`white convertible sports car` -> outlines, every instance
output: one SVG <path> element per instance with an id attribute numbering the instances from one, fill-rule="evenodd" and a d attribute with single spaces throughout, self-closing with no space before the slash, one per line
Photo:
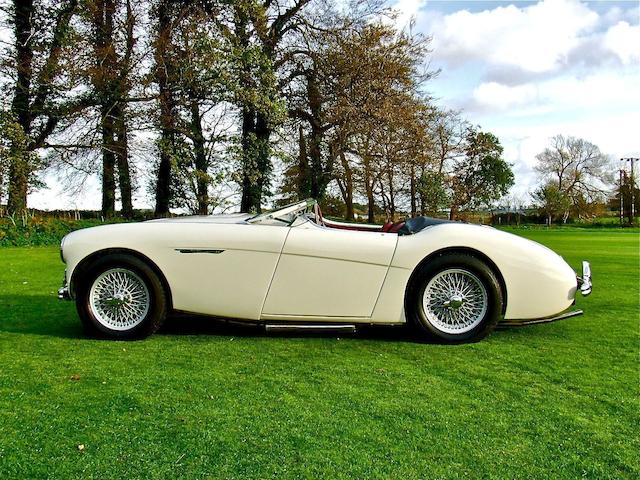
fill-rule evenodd
<path id="1" fill-rule="evenodd" d="M 156 332 L 169 312 L 178 311 L 236 319 L 264 325 L 267 330 L 312 329 L 353 329 L 362 324 L 413 324 L 420 333 L 444 342 L 455 343 L 480 340 L 500 322 L 517 325 L 550 321 L 583 313 L 579 311 L 564 312 L 573 304 L 577 289 L 587 296 L 591 291 L 590 265 L 585 261 L 580 278 L 559 255 L 539 244 L 489 227 L 421 217 L 381 226 L 342 223 L 324 219 L 315 201 L 307 200 L 259 215 L 241 214 L 187 217 L 102 226 L 76 231 L 64 237 L 60 254 L 67 267 L 59 297 L 75 299 L 80 319 L 90 334 L 118 338 L 140 338 Z"/>

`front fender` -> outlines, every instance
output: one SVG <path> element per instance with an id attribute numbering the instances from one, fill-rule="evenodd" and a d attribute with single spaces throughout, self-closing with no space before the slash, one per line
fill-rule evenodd
<path id="1" fill-rule="evenodd" d="M 429 227 L 414 235 L 400 237 L 392 263 L 393 267 L 413 270 L 425 257 L 444 249 L 458 248 L 479 251 L 493 262 L 502 276 L 505 284 L 507 300 L 505 319 L 527 319 L 540 318 L 554 315 L 568 308 L 574 301 L 577 285 L 576 274 L 562 257 L 551 250 L 535 242 L 489 227 L 459 223 L 451 223 Z"/>

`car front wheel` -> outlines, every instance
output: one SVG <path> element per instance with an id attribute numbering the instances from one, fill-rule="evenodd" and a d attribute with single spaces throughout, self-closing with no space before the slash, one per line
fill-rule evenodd
<path id="1" fill-rule="evenodd" d="M 132 256 L 116 254 L 102 257 L 93 264 L 78 282 L 76 304 L 79 315 L 85 328 L 90 335 L 121 339 L 143 338 L 153 333 L 160 327 L 166 316 L 167 306 L 166 296 L 162 284 L 153 270 L 141 260 Z"/>
<path id="2" fill-rule="evenodd" d="M 483 262 L 477 258 L 466 254 L 443 254 L 427 262 L 417 272 L 408 294 L 407 303 L 407 311 L 413 324 L 424 334 L 443 342 L 458 343 L 478 341 L 490 333 L 498 322 L 502 311 L 503 297 L 499 282 L 494 272 Z"/>

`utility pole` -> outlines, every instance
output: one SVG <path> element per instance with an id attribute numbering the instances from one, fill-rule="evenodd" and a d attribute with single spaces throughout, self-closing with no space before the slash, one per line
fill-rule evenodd
<path id="1" fill-rule="evenodd" d="M 635 217 L 635 187 L 634 166 L 635 162 L 640 160 L 639 158 L 635 157 L 629 157 L 627 158 L 621 158 L 621 161 L 626 163 L 629 162 L 630 164 L 630 176 L 629 180 L 630 190 L 630 214 L 631 212 L 630 221 L 632 225 Z"/>
<path id="2" fill-rule="evenodd" d="M 624 170 L 620 168 L 619 173 L 619 190 L 620 204 L 619 213 L 620 225 L 623 226 L 624 224 Z"/>

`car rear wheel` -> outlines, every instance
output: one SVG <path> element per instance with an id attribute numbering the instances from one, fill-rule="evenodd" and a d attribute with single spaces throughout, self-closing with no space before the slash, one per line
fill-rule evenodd
<path id="1" fill-rule="evenodd" d="M 162 284 L 155 272 L 141 260 L 130 255 L 114 254 L 102 257 L 92 264 L 77 282 L 76 306 L 82 322 L 88 334 L 95 336 L 123 339 L 143 338 L 157 331 L 166 317 L 167 307 L 166 295 Z"/>
<path id="2" fill-rule="evenodd" d="M 407 298 L 407 311 L 409 318 L 421 333 L 443 342 L 452 343 L 474 342 L 483 338 L 492 331 L 499 320 L 502 311 L 503 297 L 499 282 L 494 272 L 481 260 L 469 254 L 442 254 L 421 266 L 414 277 Z"/>

